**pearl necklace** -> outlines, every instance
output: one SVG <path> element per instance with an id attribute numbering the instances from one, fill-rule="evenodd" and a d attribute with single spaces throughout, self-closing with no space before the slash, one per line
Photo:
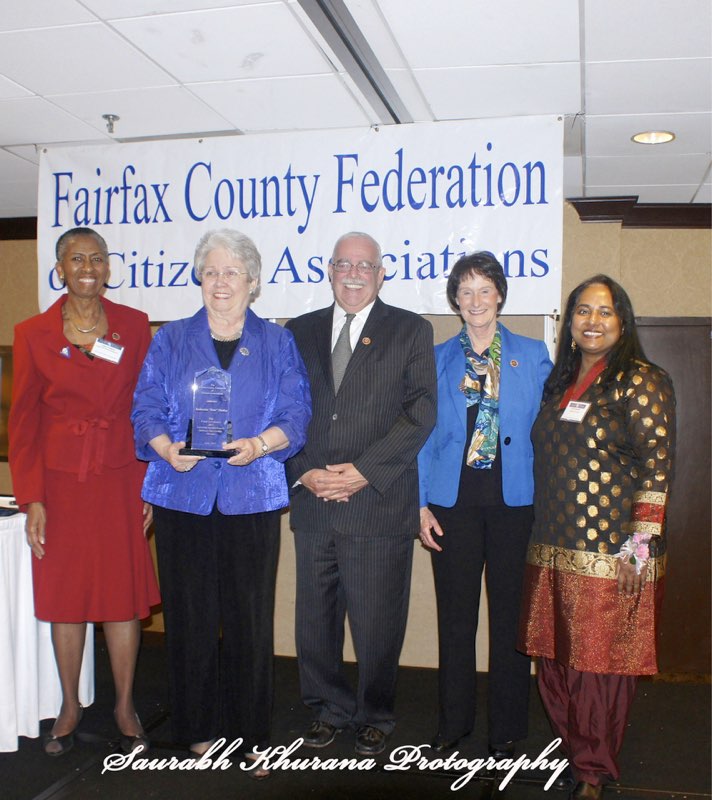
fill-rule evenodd
<path id="1" fill-rule="evenodd" d="M 235 335 L 227 337 L 217 336 L 211 329 L 210 333 L 211 337 L 214 341 L 223 342 L 227 343 L 237 341 L 241 336 L 242 330 L 238 331 Z"/>

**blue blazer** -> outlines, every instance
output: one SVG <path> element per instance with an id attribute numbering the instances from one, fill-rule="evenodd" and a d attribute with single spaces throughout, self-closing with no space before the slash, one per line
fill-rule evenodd
<path id="1" fill-rule="evenodd" d="M 502 458 L 503 501 L 509 506 L 522 506 L 532 504 L 534 487 L 533 466 L 533 449 L 530 437 L 531 428 L 539 410 L 544 383 L 552 368 L 547 349 L 542 341 L 514 334 L 498 323 L 501 336 L 501 364 L 499 409 L 500 417 L 498 457 Z M 458 335 L 435 347 L 438 390 L 438 405 L 436 425 L 418 457 L 421 507 L 431 503 L 447 507 L 453 507 L 457 499 L 460 472 L 466 443 L 466 426 L 467 408 L 465 395 L 458 388 L 465 373 L 465 361 Z"/>
<path id="2" fill-rule="evenodd" d="M 306 370 L 291 333 L 278 325 L 263 320 L 248 309 L 239 347 L 227 371 L 231 376 L 231 416 L 234 438 L 252 437 L 273 425 L 279 426 L 289 439 L 289 447 L 253 461 L 247 467 L 229 466 L 224 459 L 206 458 L 188 472 L 177 472 L 153 450 L 149 443 L 156 435 L 167 434 L 173 442 L 185 440 L 189 420 L 192 415 L 192 384 L 195 373 L 208 367 L 220 365 L 210 334 L 206 310 L 202 308 L 193 317 L 166 324 L 155 335 L 139 376 L 131 418 L 134 427 L 137 458 L 150 462 L 144 483 L 142 496 L 147 502 L 171 509 L 203 515 L 209 515 L 217 499 L 218 509 L 225 514 L 246 514 L 279 509 L 289 504 L 284 461 L 303 447 L 311 414 L 310 390 Z"/>

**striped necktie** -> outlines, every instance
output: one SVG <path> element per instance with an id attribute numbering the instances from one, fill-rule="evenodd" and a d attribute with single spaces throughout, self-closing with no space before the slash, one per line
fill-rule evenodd
<path id="1" fill-rule="evenodd" d="M 332 370 L 335 394 L 337 393 L 343 378 L 347 365 L 352 354 L 350 339 L 350 326 L 355 314 L 347 312 L 344 324 L 340 332 L 332 353 Z"/>

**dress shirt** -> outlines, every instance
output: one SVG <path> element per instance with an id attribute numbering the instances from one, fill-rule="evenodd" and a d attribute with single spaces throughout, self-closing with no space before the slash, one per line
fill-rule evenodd
<path id="1" fill-rule="evenodd" d="M 352 353 L 355 348 L 359 340 L 361 333 L 375 302 L 375 300 L 355 315 L 351 322 L 350 333 L 350 341 Z M 345 323 L 347 312 L 335 302 L 333 317 L 331 347 L 332 353 L 339 335 Z"/>

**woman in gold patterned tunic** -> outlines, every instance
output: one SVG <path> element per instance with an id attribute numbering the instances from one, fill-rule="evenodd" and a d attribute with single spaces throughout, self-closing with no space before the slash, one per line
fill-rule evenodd
<path id="1" fill-rule="evenodd" d="M 543 404 L 532 431 L 535 453 L 535 521 L 527 560 L 520 648 L 540 658 L 538 676 L 540 692 L 552 725 L 571 764 L 576 783 L 571 798 L 600 798 L 604 784 L 619 777 L 617 760 L 638 675 L 656 673 L 656 631 L 665 572 L 664 516 L 673 460 L 675 413 L 674 389 L 666 372 L 646 360 L 638 338 L 632 307 L 625 290 L 606 275 L 598 275 L 575 287 L 567 302 L 555 366 L 545 386 Z"/>

